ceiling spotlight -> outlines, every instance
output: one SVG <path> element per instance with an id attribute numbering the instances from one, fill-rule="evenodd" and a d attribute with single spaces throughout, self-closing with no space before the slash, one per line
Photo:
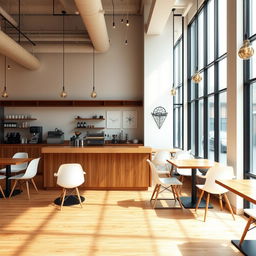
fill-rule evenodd
<path id="1" fill-rule="evenodd" d="M 127 18 L 126 22 L 126 26 L 129 27 L 130 23 L 129 25 L 129 20 Z"/>

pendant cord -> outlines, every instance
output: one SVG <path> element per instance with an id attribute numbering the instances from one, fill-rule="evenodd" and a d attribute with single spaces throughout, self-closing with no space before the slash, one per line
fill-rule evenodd
<path id="1" fill-rule="evenodd" d="M 174 38 L 174 30 L 175 26 L 174 28 L 175 16 L 174 15 L 175 9 L 172 9 L 173 15 L 173 89 L 175 87 L 174 80 L 174 41 L 175 43 Z"/>
<path id="2" fill-rule="evenodd" d="M 5 70 L 4 75 L 4 82 L 5 80 L 4 88 L 6 91 L 6 79 L 7 75 L 6 66 L 6 55 L 5 57 L 4 66 Z"/>
<path id="3" fill-rule="evenodd" d="M 95 51 L 93 46 L 93 92 L 95 89 Z"/>
<path id="4" fill-rule="evenodd" d="M 65 63 L 65 56 L 64 49 L 65 51 L 64 44 L 64 19 L 65 11 L 62 11 L 63 17 L 63 26 L 62 33 L 63 31 L 62 36 L 62 40 L 63 38 L 62 43 L 62 48 L 63 52 L 62 56 L 63 64 L 63 90 L 64 92 L 65 88 L 64 82 L 65 84 L 64 77 Z"/>
<path id="5" fill-rule="evenodd" d="M 196 36 L 197 40 L 196 53 L 197 58 L 196 59 L 196 72 L 198 72 L 198 54 L 199 50 L 198 35 L 198 0 L 197 0 L 197 4 L 196 17 Z"/>
<path id="6" fill-rule="evenodd" d="M 114 4 L 114 0 L 112 0 L 112 20 L 113 24 L 111 25 L 115 26 L 115 19 L 114 15 L 115 11 Z"/>

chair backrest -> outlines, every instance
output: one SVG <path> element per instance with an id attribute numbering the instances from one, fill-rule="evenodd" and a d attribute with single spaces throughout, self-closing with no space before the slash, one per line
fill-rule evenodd
<path id="1" fill-rule="evenodd" d="M 34 177 L 36 175 L 37 171 L 40 158 L 35 158 L 37 159 L 34 159 L 29 163 L 27 168 L 22 178 L 25 179 L 30 179 Z"/>
<path id="2" fill-rule="evenodd" d="M 163 151 L 158 151 L 155 155 L 155 156 L 152 161 L 152 163 L 154 163 L 156 165 L 160 165 L 165 166 L 167 163 L 167 161 L 165 160 L 170 159 L 170 153 L 169 151 L 161 150 Z"/>
<path id="3" fill-rule="evenodd" d="M 178 151 L 177 153 L 176 151 L 175 158 L 176 159 L 181 159 L 179 160 L 190 159 L 194 159 L 194 157 L 191 153 L 190 151 Z"/>
<path id="4" fill-rule="evenodd" d="M 67 188 L 72 188 L 77 187 L 84 183 L 85 179 L 84 178 L 85 171 L 84 173 L 82 166 L 81 165 L 76 163 L 71 163 L 73 164 L 63 164 L 60 166 L 56 176 L 57 176 L 57 184 L 62 187 Z"/>
<path id="5" fill-rule="evenodd" d="M 219 165 L 218 166 L 214 166 L 209 169 L 206 174 L 206 180 L 204 185 L 204 189 L 209 192 L 212 193 L 226 193 L 228 190 L 223 187 L 219 185 L 215 182 L 217 179 L 222 180 L 232 179 L 234 176 L 234 174 L 233 167 L 229 166 L 225 166 Z"/>
<path id="6" fill-rule="evenodd" d="M 148 159 L 147 160 L 148 164 L 149 163 L 152 175 L 153 181 L 155 184 L 161 184 L 161 182 L 158 175 L 157 170 L 154 164 Z"/>
<path id="7" fill-rule="evenodd" d="M 19 172 L 18 171 L 26 170 L 25 169 L 27 168 L 28 164 L 28 162 L 24 163 L 16 165 L 11 165 L 11 170 Z M 28 153 L 24 152 L 18 152 L 14 154 L 12 158 L 28 158 Z"/>

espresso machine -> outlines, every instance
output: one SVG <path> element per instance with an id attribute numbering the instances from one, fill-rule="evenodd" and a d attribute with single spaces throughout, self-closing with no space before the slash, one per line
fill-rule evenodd
<path id="1" fill-rule="evenodd" d="M 32 134 L 31 138 L 29 142 L 31 144 L 35 144 L 42 143 L 42 126 L 31 126 L 30 129 L 30 133 Z"/>

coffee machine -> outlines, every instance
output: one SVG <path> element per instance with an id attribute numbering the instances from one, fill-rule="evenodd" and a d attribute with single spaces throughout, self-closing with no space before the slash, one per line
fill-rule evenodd
<path id="1" fill-rule="evenodd" d="M 32 134 L 31 138 L 29 142 L 31 144 L 35 144 L 42 143 L 42 126 L 31 126 L 30 129 L 30 133 Z"/>

